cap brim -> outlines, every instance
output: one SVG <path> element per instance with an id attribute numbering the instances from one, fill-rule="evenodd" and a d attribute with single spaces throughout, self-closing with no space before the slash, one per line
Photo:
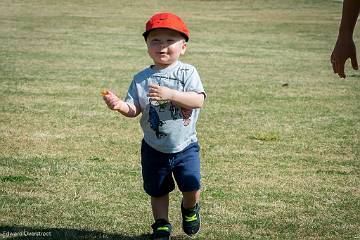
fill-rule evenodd
<path id="1" fill-rule="evenodd" d="M 147 36 L 148 36 L 150 32 L 156 29 L 169 29 L 177 32 L 181 34 L 184 38 L 187 43 L 189 39 L 189 37 L 187 35 L 174 29 L 170 28 L 156 28 L 152 29 L 148 31 L 146 31 L 142 34 L 146 42 L 147 38 Z"/>

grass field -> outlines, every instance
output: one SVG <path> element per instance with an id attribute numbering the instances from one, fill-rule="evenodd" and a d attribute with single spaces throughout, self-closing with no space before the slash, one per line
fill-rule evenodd
<path id="1" fill-rule="evenodd" d="M 133 74 L 151 64 L 142 36 L 145 22 L 154 12 L 171 11 L 181 16 L 190 27 L 191 35 L 187 53 L 182 60 L 197 67 L 208 95 L 198 123 L 198 134 L 202 150 L 202 230 L 196 239 L 360 239 L 360 73 L 347 67 L 348 79 L 340 79 L 332 73 L 329 57 L 335 41 L 341 12 L 341 2 L 328 0 L 275 0 L 203 1 L 197 0 L 163 1 L 147 0 L 131 1 L 62 1 L 44 0 L 22 1 L 2 0 L 0 4 L 0 232 L 0 238 L 21 239 L 100 239 L 147 239 L 152 221 L 148 196 L 143 192 L 138 150 L 142 135 L 137 119 L 127 119 L 107 110 L 99 94 L 101 89 L 109 88 L 124 97 Z M 188 239 L 182 232 L 179 205 L 181 200 L 179 191 L 171 193 L 170 219 L 174 226 L 174 239 Z M 356 43 L 360 43 L 359 25 L 355 34 Z"/>

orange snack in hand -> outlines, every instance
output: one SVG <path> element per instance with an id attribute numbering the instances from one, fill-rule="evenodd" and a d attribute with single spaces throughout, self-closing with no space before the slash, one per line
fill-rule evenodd
<path id="1" fill-rule="evenodd" d="M 109 93 L 108 90 L 102 90 L 101 93 L 102 96 L 105 96 Z"/>

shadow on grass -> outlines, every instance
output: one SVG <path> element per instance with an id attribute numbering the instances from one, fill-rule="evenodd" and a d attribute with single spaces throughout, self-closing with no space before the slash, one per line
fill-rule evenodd
<path id="1" fill-rule="evenodd" d="M 145 234 L 138 236 L 128 236 L 121 234 L 112 234 L 99 231 L 85 230 L 76 229 L 56 228 L 35 228 L 31 227 L 11 226 L 0 226 L 0 239 L 25 240 L 37 239 L 38 240 L 42 239 L 45 240 L 73 240 L 78 240 L 97 239 L 120 240 L 144 240 L 150 239 L 150 234 Z"/>

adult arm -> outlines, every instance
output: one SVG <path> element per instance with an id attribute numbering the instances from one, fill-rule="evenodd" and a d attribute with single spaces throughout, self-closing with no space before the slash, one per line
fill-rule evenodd
<path id="1" fill-rule="evenodd" d="M 355 44 L 353 40 L 353 35 L 354 29 L 356 24 L 360 9 L 360 0 L 344 0 L 343 4 L 342 15 L 338 36 L 335 46 L 331 55 L 331 61 L 334 73 L 336 73 L 342 78 L 346 77 L 344 70 L 344 66 L 347 59 L 350 58 L 353 69 L 357 70 L 358 66 L 356 54 L 356 49 Z"/>

